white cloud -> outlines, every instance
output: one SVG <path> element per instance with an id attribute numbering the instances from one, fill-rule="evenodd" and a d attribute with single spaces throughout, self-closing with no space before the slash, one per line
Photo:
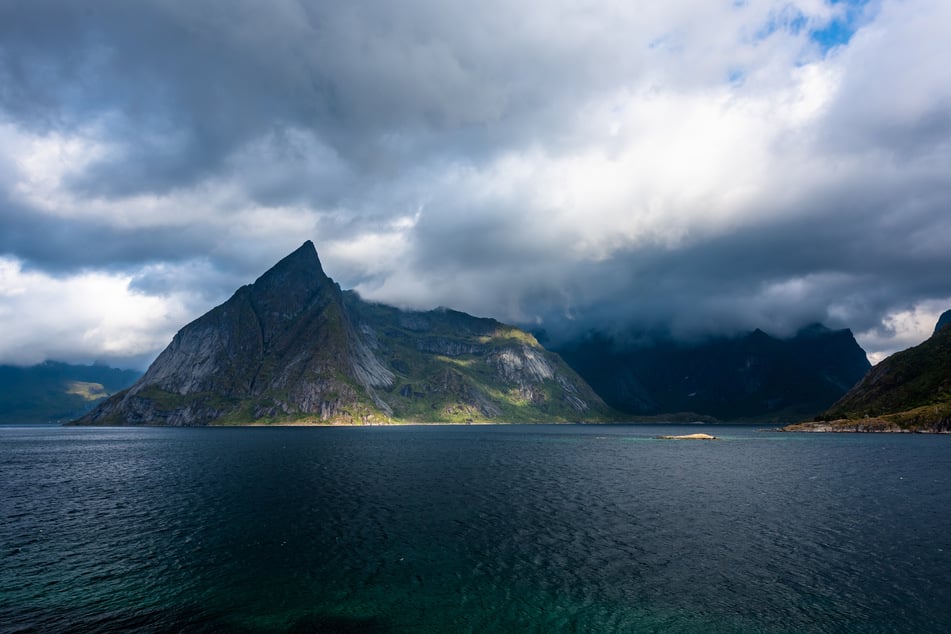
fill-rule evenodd
<path id="1" fill-rule="evenodd" d="M 865 350 L 870 351 L 868 355 L 871 362 L 876 364 L 891 354 L 918 345 L 930 337 L 941 314 L 951 308 L 951 297 L 941 299 L 924 301 L 908 309 L 886 315 L 878 327 L 856 334 L 856 339 Z"/>
<path id="2" fill-rule="evenodd" d="M 56 278 L 34 271 L 24 271 L 20 263 L 10 258 L 0 258 L 0 362 L 27 365 L 50 359 L 71 361 L 100 359 L 118 363 L 151 360 L 151 355 L 170 341 L 172 335 L 190 315 L 182 296 L 151 296 L 130 289 L 131 276 L 96 273 L 82 273 L 62 278 Z"/>

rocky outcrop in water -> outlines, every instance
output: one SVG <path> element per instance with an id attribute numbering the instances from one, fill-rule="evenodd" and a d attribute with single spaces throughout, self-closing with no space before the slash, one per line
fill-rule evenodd
<path id="1" fill-rule="evenodd" d="M 343 292 L 322 270 L 314 245 L 308 241 L 250 285 L 240 288 L 229 300 L 181 329 L 140 380 L 76 422 L 80 424 L 142 424 L 177 425 L 238 424 L 254 422 L 312 422 L 367 423 L 405 420 L 426 422 L 513 421 L 553 421 L 611 417 L 611 411 L 573 371 L 526 333 L 511 326 L 445 309 L 426 312 L 408 312 L 362 301 L 354 292 Z"/>

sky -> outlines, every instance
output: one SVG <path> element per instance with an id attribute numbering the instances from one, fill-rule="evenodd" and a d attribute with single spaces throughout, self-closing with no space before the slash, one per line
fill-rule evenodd
<path id="1" fill-rule="evenodd" d="M 951 7 L 947 0 L 669 0 L 664 2 L 580 0 L 459 1 L 157 0 L 0 0 L 0 363 L 29 364 L 48 359 L 143 368 L 180 327 L 225 300 L 307 239 L 314 240 L 326 273 L 368 299 L 420 310 L 444 306 L 545 330 L 554 342 L 591 330 L 664 333 L 688 340 L 758 328 L 782 337 L 811 322 L 851 328 L 873 362 L 928 338 L 939 314 L 951 306 Z"/>

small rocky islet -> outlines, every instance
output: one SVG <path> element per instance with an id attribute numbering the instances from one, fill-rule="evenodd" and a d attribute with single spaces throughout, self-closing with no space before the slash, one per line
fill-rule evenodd
<path id="1" fill-rule="evenodd" d="M 678 435 L 662 435 L 657 437 L 657 439 L 666 440 L 720 440 L 720 438 L 706 433 L 692 433 L 694 434 Z"/>

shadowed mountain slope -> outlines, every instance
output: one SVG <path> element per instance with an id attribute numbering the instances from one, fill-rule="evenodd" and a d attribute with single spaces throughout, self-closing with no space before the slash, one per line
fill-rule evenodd
<path id="1" fill-rule="evenodd" d="M 141 372 L 115 369 L 104 365 L 76 365 L 52 361 L 47 361 L 41 364 L 27 367 L 0 365 L 0 424 L 30 424 L 56 422 L 72 419 L 91 409 L 95 404 L 129 386 L 141 376 Z"/>
<path id="2" fill-rule="evenodd" d="M 665 341 L 650 342 L 624 347 L 608 336 L 596 332 L 556 350 L 611 406 L 635 416 L 656 416 L 674 415 L 678 418 L 714 418 L 726 421 L 768 421 L 795 420 L 822 411 L 843 395 L 870 367 L 866 356 L 848 330 L 833 331 L 815 323 L 788 339 L 778 339 L 758 330 L 740 337 L 715 339 L 693 344 Z"/>

